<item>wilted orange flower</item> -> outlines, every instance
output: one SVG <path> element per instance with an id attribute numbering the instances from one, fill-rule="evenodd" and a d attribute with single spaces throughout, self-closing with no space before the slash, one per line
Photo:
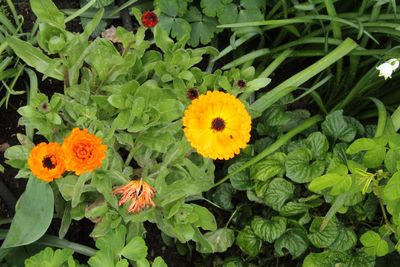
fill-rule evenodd
<path id="1" fill-rule="evenodd" d="M 74 128 L 71 133 L 64 141 L 62 148 L 64 152 L 66 161 L 66 166 L 67 170 L 72 171 L 79 175 L 85 172 L 94 170 L 95 169 L 101 167 L 103 160 L 106 156 L 107 145 L 102 144 L 102 139 L 95 136 L 89 133 L 87 129 L 81 130 L 78 128 Z"/>
<path id="2" fill-rule="evenodd" d="M 138 180 L 132 180 L 127 184 L 112 191 L 114 195 L 120 194 L 123 197 L 119 200 L 118 205 L 120 206 L 130 200 L 131 202 L 127 212 L 137 213 L 146 208 L 150 207 L 155 207 L 155 203 L 152 200 L 156 192 L 156 190 L 142 179 Z"/>
<path id="3" fill-rule="evenodd" d="M 60 177 L 66 170 L 65 165 L 63 152 L 61 146 L 57 143 L 46 143 L 42 142 L 33 148 L 29 156 L 28 163 L 29 167 L 34 175 L 38 178 L 47 182 L 50 182 Z"/>

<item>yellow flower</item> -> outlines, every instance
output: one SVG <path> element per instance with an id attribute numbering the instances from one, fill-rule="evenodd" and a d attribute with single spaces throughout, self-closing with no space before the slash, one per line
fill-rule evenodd
<path id="1" fill-rule="evenodd" d="M 186 110 L 183 118 L 184 132 L 186 137 L 191 144 L 202 156 L 214 159 L 229 159 L 240 153 L 240 148 L 245 148 L 250 139 L 251 119 L 244 105 L 235 97 L 227 93 L 216 91 L 210 91 L 206 94 L 200 96 L 191 103 Z"/>
<path id="2" fill-rule="evenodd" d="M 152 200 L 156 192 L 156 190 L 142 179 L 138 180 L 132 180 L 127 184 L 112 191 L 112 194 L 117 195 L 122 195 L 121 199 L 119 200 L 118 205 L 120 206 L 124 204 L 130 200 L 130 204 L 127 212 L 137 213 L 148 207 L 155 207 L 155 203 Z"/>
<path id="3" fill-rule="evenodd" d="M 65 172 L 66 168 L 65 169 L 64 155 L 61 146 L 57 143 L 44 143 L 42 142 L 34 147 L 30 153 L 28 161 L 28 164 L 33 174 L 38 178 L 46 182 L 50 182 L 61 177 L 61 175 Z"/>

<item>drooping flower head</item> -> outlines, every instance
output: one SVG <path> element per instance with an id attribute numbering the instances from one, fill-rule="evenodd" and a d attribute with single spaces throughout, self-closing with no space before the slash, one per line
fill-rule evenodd
<path id="1" fill-rule="evenodd" d="M 28 163 L 29 167 L 34 175 L 38 178 L 47 182 L 50 182 L 60 177 L 66 171 L 65 164 L 65 160 L 62 148 L 58 143 L 44 143 L 44 142 L 35 146 L 31 151 L 29 156 Z"/>
<path id="2" fill-rule="evenodd" d="M 202 156 L 214 159 L 229 159 L 240 153 L 240 148 L 245 148 L 250 139 L 251 119 L 243 103 L 234 96 L 230 94 L 218 91 L 210 91 L 206 94 L 200 96 L 191 103 L 186 110 L 183 118 L 184 132 L 186 137 L 191 144 Z"/>
<path id="3" fill-rule="evenodd" d="M 157 16 L 154 12 L 150 11 L 147 11 L 142 15 L 141 20 L 143 25 L 148 28 L 151 28 L 157 25 L 158 21 L 158 17 Z"/>
<path id="4" fill-rule="evenodd" d="M 379 77 L 384 77 L 385 81 L 387 78 L 391 78 L 392 73 L 399 67 L 400 63 L 398 59 L 394 58 L 392 58 L 383 63 L 377 67 L 376 68 L 379 72 Z"/>
<path id="5" fill-rule="evenodd" d="M 74 128 L 71 133 L 64 141 L 62 148 L 64 152 L 66 161 L 66 166 L 67 170 L 72 171 L 79 175 L 85 172 L 94 170 L 95 169 L 101 167 L 103 160 L 106 156 L 107 145 L 102 144 L 102 139 L 95 136 L 89 133 L 87 129 L 81 130 L 78 128 Z"/>
<path id="6" fill-rule="evenodd" d="M 155 203 L 152 200 L 156 192 L 156 190 L 142 179 L 138 180 L 132 180 L 127 184 L 112 191 L 112 194 L 117 195 L 122 195 L 121 199 L 119 200 L 118 205 L 120 206 L 124 204 L 130 200 L 130 204 L 127 212 L 137 213 L 148 207 L 155 207 Z"/>

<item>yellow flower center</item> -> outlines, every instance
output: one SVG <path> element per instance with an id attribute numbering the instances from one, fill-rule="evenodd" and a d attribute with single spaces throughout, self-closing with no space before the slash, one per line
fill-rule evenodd
<path id="1" fill-rule="evenodd" d="M 218 117 L 216 118 L 212 121 L 211 126 L 212 129 L 217 131 L 221 131 L 225 129 L 225 122 L 222 118 Z"/>

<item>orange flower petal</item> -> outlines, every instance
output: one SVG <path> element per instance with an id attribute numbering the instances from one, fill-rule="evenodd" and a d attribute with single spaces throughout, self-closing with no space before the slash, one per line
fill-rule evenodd
<path id="1" fill-rule="evenodd" d="M 62 148 L 64 152 L 66 160 L 66 168 L 70 171 L 74 171 L 78 175 L 95 169 L 101 167 L 103 160 L 106 156 L 107 145 L 102 144 L 102 139 L 95 136 L 89 133 L 87 129 L 81 130 L 77 128 L 74 128 L 71 133 L 64 141 Z"/>
<path id="2" fill-rule="evenodd" d="M 133 213 L 137 213 L 143 210 L 143 209 L 156 206 L 152 199 L 157 191 L 142 179 L 138 180 L 132 180 L 127 184 L 112 191 L 112 194 L 117 195 L 122 195 L 121 199 L 119 200 L 118 205 L 121 206 L 131 200 L 131 202 L 128 208 L 128 212 Z"/>
<path id="3" fill-rule="evenodd" d="M 29 167 L 34 175 L 38 178 L 47 182 L 51 182 L 55 179 L 60 178 L 65 171 L 65 158 L 61 146 L 57 143 L 40 143 L 32 149 L 28 159 L 28 163 Z"/>

